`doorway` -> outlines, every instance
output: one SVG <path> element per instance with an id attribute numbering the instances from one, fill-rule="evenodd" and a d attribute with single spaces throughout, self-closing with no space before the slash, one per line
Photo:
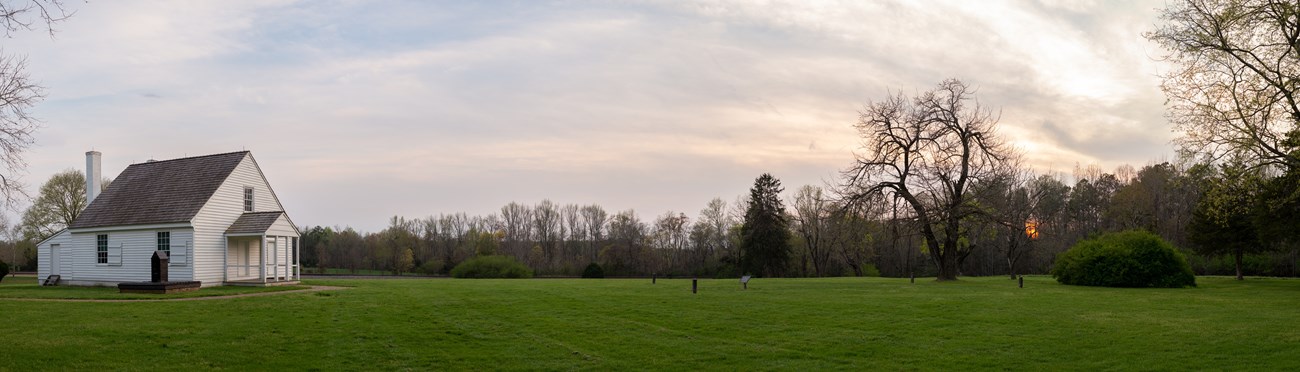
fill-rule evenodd
<path id="1" fill-rule="evenodd" d="M 50 270 L 49 275 L 61 275 L 60 267 L 61 265 L 61 258 L 60 260 L 61 253 L 60 244 L 51 244 L 50 249 Z"/>

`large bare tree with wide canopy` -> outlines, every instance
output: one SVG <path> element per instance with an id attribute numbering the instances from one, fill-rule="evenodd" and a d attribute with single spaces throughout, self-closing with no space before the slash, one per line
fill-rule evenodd
<path id="1" fill-rule="evenodd" d="M 849 204 L 871 203 L 886 198 L 899 198 L 913 210 L 927 252 L 939 268 L 938 280 L 954 280 L 959 276 L 959 262 L 975 248 L 964 235 L 966 222 L 986 214 L 971 195 L 972 184 L 1007 174 L 1018 155 L 1000 141 L 996 133 L 998 117 L 973 98 L 975 90 L 959 80 L 947 79 L 931 90 L 910 98 L 900 92 L 877 102 L 868 102 L 855 126 L 864 141 L 853 165 L 842 173 L 841 196 Z"/>

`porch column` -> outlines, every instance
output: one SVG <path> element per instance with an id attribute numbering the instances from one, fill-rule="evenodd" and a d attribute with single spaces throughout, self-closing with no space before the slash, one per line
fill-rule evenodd
<path id="1" fill-rule="evenodd" d="M 259 272 L 260 278 L 262 283 L 266 283 L 266 243 L 267 243 L 265 235 L 262 235 L 260 240 L 259 259 Z"/>
<path id="2" fill-rule="evenodd" d="M 223 283 L 229 281 L 228 273 L 230 269 L 229 264 L 229 238 L 223 235 L 223 250 L 222 254 L 223 256 Z M 193 254 L 192 248 L 190 254 Z M 191 264 L 191 268 L 195 265 Z"/>
<path id="3" fill-rule="evenodd" d="M 281 272 L 280 267 L 282 263 L 280 253 L 282 253 L 283 245 L 282 236 L 275 236 L 276 243 L 275 262 L 275 281 L 280 282 L 282 277 L 280 274 Z"/>
<path id="4" fill-rule="evenodd" d="M 287 246 L 287 239 L 282 236 L 277 236 L 277 251 L 276 255 L 277 265 L 277 281 L 286 280 L 288 279 L 287 266 L 285 263 L 288 259 L 287 254 L 288 247 Z M 284 253 L 285 261 L 280 261 L 281 253 Z M 281 275 L 281 266 L 286 266 L 283 275 Z"/>
<path id="5" fill-rule="evenodd" d="M 294 237 L 296 238 L 292 238 L 293 242 L 294 254 L 294 280 L 301 280 L 301 265 L 300 246 L 299 237 Z"/>
<path id="6" fill-rule="evenodd" d="M 268 238 L 276 242 L 276 246 L 271 252 L 272 276 L 271 281 L 275 282 L 279 282 L 279 248 L 280 244 L 278 236 L 273 236 Z"/>

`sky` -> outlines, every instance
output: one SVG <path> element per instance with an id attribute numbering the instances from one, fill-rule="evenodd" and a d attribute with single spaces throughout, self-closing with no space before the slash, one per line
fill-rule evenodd
<path id="1" fill-rule="evenodd" d="M 68 1 L 74 17 L 56 25 L 57 33 L 25 32 L 3 41 L 3 52 L 27 56 L 29 74 L 46 88 L 47 98 L 32 111 L 43 123 L 24 159 L 30 164 L 22 178 L 32 192 L 57 171 L 84 168 L 86 150 L 103 152 L 103 172 L 112 178 L 132 162 L 251 150 L 286 210 L 298 225 L 351 226 L 367 232 L 383 229 L 391 216 L 419 217 L 456 212 L 492 214 L 509 202 L 597 203 L 610 212 L 633 209 L 645 220 L 671 211 L 694 217 L 715 196 L 733 202 L 764 172 L 778 177 L 789 193 L 803 185 L 825 185 L 851 163 L 860 142 L 852 126 L 866 103 L 896 92 L 915 93 L 954 77 L 976 87 L 979 103 L 1000 111 L 1000 134 L 1024 153 L 1025 163 L 1040 173 L 1069 173 L 1079 164 L 1111 169 L 1126 163 L 1136 167 L 1173 157 L 1159 84 L 1163 51 L 1140 35 L 1155 26 L 1163 1 L 627 1 L 401 2 L 403 1 Z"/>

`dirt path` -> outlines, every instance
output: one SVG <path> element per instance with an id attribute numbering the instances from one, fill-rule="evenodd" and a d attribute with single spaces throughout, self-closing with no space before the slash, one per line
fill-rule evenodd
<path id="1" fill-rule="evenodd" d="M 327 286 L 311 286 L 311 288 L 285 291 L 251 293 L 219 296 L 194 297 L 165 299 L 58 299 L 52 298 L 48 299 L 32 298 L 0 298 L 0 301 L 24 301 L 47 302 L 86 302 L 109 303 L 146 302 L 187 301 L 215 300 L 250 297 L 268 296 L 286 294 L 315 292 L 331 290 L 339 290 L 348 289 L 351 287 Z"/>

